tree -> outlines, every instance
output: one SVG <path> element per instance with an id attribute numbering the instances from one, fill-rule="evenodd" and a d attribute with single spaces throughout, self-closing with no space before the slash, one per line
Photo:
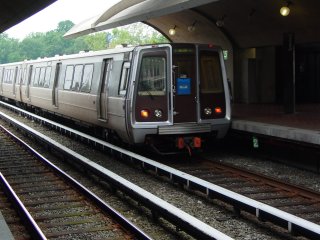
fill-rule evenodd
<path id="1" fill-rule="evenodd" d="M 73 22 L 69 20 L 64 20 L 66 21 L 62 21 L 58 23 L 58 26 L 56 30 L 54 30 L 60 33 L 64 34 L 71 29 L 74 25 L 74 23 Z"/>
<path id="2" fill-rule="evenodd" d="M 26 38 L 21 41 L 20 46 L 20 55 L 22 59 L 35 59 L 39 57 L 44 57 L 46 56 L 45 51 L 46 47 L 45 40 L 45 34 L 43 33 L 30 33 Z"/>
<path id="3" fill-rule="evenodd" d="M 9 62 L 18 61 L 20 60 L 18 52 L 19 52 L 19 42 L 17 39 L 9 38 L 10 37 L 6 34 L 0 34 L 0 63 L 5 63 Z"/>
<path id="4" fill-rule="evenodd" d="M 35 59 L 39 57 L 51 57 L 55 55 L 69 54 L 76 53 L 82 50 L 100 50 L 108 48 L 113 48 L 121 44 L 136 45 L 154 43 L 163 43 L 169 41 L 162 35 L 146 25 L 141 23 L 132 24 L 124 27 L 114 29 L 110 32 L 101 32 L 73 39 L 66 39 L 62 36 L 75 25 L 69 20 L 59 22 L 56 29 L 43 33 L 30 33 L 26 38 L 21 41 L 11 38 L 6 34 L 0 34 L 0 63 L 5 63 L 17 61 L 21 61 L 25 59 Z"/>
<path id="5" fill-rule="evenodd" d="M 89 50 L 99 50 L 106 49 L 107 47 L 107 39 L 106 41 L 107 34 L 104 32 L 98 32 L 100 33 L 92 34 L 88 35 L 84 37 L 84 41 L 87 45 Z"/>
<path id="6" fill-rule="evenodd" d="M 136 23 L 134 24 L 128 25 L 124 27 L 118 28 L 113 29 L 112 32 L 113 37 L 110 45 L 113 47 L 123 44 L 136 45 L 144 44 L 157 43 L 164 43 L 169 41 L 161 34 L 150 27 L 142 23 Z"/>

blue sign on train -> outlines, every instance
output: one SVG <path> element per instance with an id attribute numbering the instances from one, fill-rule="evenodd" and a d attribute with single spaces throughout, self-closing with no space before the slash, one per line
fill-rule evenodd
<path id="1" fill-rule="evenodd" d="M 177 91 L 177 95 L 190 95 L 191 93 L 191 78 L 177 78 L 176 84 L 177 86 L 176 85 Z"/>

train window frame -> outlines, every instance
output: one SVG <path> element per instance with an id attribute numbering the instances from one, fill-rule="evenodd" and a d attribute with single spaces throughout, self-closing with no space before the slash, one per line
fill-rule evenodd
<path id="1" fill-rule="evenodd" d="M 46 70 L 46 67 L 41 67 L 40 70 L 39 80 L 38 83 L 38 87 L 42 87 L 44 86 L 44 82 Z"/>
<path id="2" fill-rule="evenodd" d="M 164 96 L 167 94 L 167 90 L 168 86 L 167 87 L 168 75 L 168 71 L 169 71 L 168 67 L 168 63 L 169 59 L 168 60 L 167 54 L 165 50 L 158 50 L 160 51 L 151 52 L 147 52 L 142 54 L 139 60 L 139 68 L 138 75 L 137 80 L 138 78 L 137 95 L 140 96 Z M 142 82 L 141 77 L 141 76 L 143 68 L 143 60 L 147 58 L 162 58 L 163 63 L 162 66 L 163 66 L 162 81 L 162 90 L 158 90 L 155 88 L 155 84 L 153 82 L 153 89 L 140 90 Z M 151 85 L 149 84 L 144 86 L 150 87 Z"/>
<path id="3" fill-rule="evenodd" d="M 70 90 L 75 91 L 80 91 L 81 84 L 82 82 L 84 66 L 83 64 L 77 64 L 74 66 L 74 70 L 72 83 L 71 88 Z M 77 84 L 78 82 L 78 86 Z"/>
<path id="4" fill-rule="evenodd" d="M 45 88 L 49 88 L 50 84 L 50 83 L 52 68 L 53 67 L 50 66 L 46 67 L 46 69 L 45 74 L 43 87 Z"/>
<path id="5" fill-rule="evenodd" d="M 18 69 L 17 78 L 15 82 L 16 85 L 20 85 L 21 80 L 23 72 L 23 70 L 21 66 L 19 66 Z"/>
<path id="6" fill-rule="evenodd" d="M 66 67 L 64 79 L 64 84 L 63 86 L 64 90 L 70 90 L 72 85 L 73 78 L 74 72 L 74 65 L 67 65 Z M 70 76 L 70 79 L 67 79 L 67 77 L 69 78 Z M 72 70 L 69 70 L 70 69 Z M 70 85 L 67 85 L 68 84 Z"/>
<path id="7" fill-rule="evenodd" d="M 24 67 L 23 70 L 23 75 L 21 81 L 21 85 L 26 85 L 27 79 L 27 67 Z"/>
<path id="8" fill-rule="evenodd" d="M 0 68 L 0 83 L 3 83 L 3 73 L 4 69 L 2 68 Z"/>
<path id="9" fill-rule="evenodd" d="M 127 61 L 123 63 L 122 68 L 120 79 L 118 91 L 118 95 L 121 96 L 127 95 L 126 94 L 129 80 L 130 70 L 130 62 Z"/>
<path id="10" fill-rule="evenodd" d="M 30 65 L 29 68 L 28 72 L 27 76 L 28 74 L 26 84 L 28 86 L 30 86 L 32 80 L 35 72 L 34 69 L 34 65 Z"/>
<path id="11" fill-rule="evenodd" d="M 32 77 L 31 82 L 32 80 L 32 86 L 34 87 L 38 87 L 39 83 L 40 71 L 40 67 L 36 67 L 32 73 Z"/>
<path id="12" fill-rule="evenodd" d="M 3 81 L 1 82 L 6 83 L 7 83 L 8 75 L 8 70 L 10 69 L 3 69 Z"/>
<path id="13" fill-rule="evenodd" d="M 87 92 L 87 93 L 91 91 L 92 82 L 93 78 L 94 70 L 94 64 L 92 63 L 88 64 L 85 64 L 83 68 L 83 72 L 82 79 L 80 85 L 80 91 L 83 92 Z M 85 74 L 89 67 L 93 69 L 89 69 L 91 71 L 87 73 L 91 74 L 89 75 Z M 85 77 L 88 76 L 88 78 Z"/>
<path id="14" fill-rule="evenodd" d="M 10 69 L 11 74 L 10 77 L 9 84 L 12 84 L 15 77 L 15 69 Z"/>
<path id="15" fill-rule="evenodd" d="M 215 51 L 205 50 L 201 50 L 199 54 L 200 69 L 199 70 L 200 77 L 202 80 L 200 85 L 200 89 L 201 93 L 207 94 L 214 93 L 224 93 L 223 79 L 221 66 L 220 55 L 219 53 Z M 211 54 L 215 58 L 209 58 Z M 204 52 L 207 55 L 203 55 Z M 209 52 L 210 55 L 208 55 Z M 204 56 L 205 58 L 202 57 Z M 206 61 L 205 63 L 203 62 Z"/>
<path id="16" fill-rule="evenodd" d="M 4 74 L 3 83 L 7 84 L 11 84 L 13 83 L 14 73 L 14 69 L 8 68 L 6 69 L 4 69 Z"/>

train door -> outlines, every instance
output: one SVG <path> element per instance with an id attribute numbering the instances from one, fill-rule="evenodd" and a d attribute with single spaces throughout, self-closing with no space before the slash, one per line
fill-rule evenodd
<path id="1" fill-rule="evenodd" d="M 28 74 L 27 78 L 26 87 L 25 91 L 27 100 L 30 101 L 31 101 L 30 96 L 30 89 L 31 79 L 34 74 L 33 67 L 33 65 L 30 65 L 28 70 Z"/>
<path id="2" fill-rule="evenodd" d="M 58 106 L 58 87 L 59 79 L 61 68 L 61 64 L 60 62 L 56 64 L 56 68 L 55 71 L 53 87 L 52 92 L 52 105 L 57 108 Z"/>
<path id="3" fill-rule="evenodd" d="M 98 115 L 99 115 L 98 119 L 102 121 L 107 121 L 108 115 L 107 117 L 107 113 L 108 89 L 108 82 L 111 66 L 111 60 L 109 59 L 104 59 L 103 64 L 103 74 L 101 80 L 100 96 L 99 99 L 100 99 L 99 104 L 99 110 Z"/>
<path id="4" fill-rule="evenodd" d="M 17 73 L 13 83 L 13 94 L 15 98 L 16 98 L 19 102 L 21 98 L 20 97 L 20 85 L 22 74 L 22 67 L 21 65 L 17 67 L 16 66 L 16 71 Z"/>
<path id="5" fill-rule="evenodd" d="M 198 122 L 197 111 L 198 99 L 197 90 L 198 86 L 197 82 L 196 57 L 196 49 L 194 45 L 185 44 L 173 45 L 173 123 L 190 122 Z"/>
<path id="6" fill-rule="evenodd" d="M 20 100 L 21 101 L 23 101 L 23 87 L 25 83 L 27 75 L 27 68 L 26 64 L 23 64 L 21 67 L 21 78 L 19 80 L 18 92 Z"/>
<path id="7" fill-rule="evenodd" d="M 225 118 L 226 112 L 226 100 L 224 83 L 223 79 L 227 77 L 223 75 L 224 69 L 222 52 L 216 48 L 211 47 L 203 45 L 198 47 L 198 56 L 199 88 L 199 112 L 201 120 L 207 120 L 214 119 Z"/>
<path id="8" fill-rule="evenodd" d="M 173 120 L 170 112 L 172 108 L 170 99 L 171 79 L 171 46 L 167 45 L 157 46 L 159 47 L 147 46 L 136 48 L 136 54 L 135 67 L 137 70 L 132 74 L 135 74 L 135 96 L 133 104 L 133 121 L 135 125 L 141 125 L 145 126 L 154 124 L 156 121 L 158 125 L 166 125 Z"/>
<path id="9" fill-rule="evenodd" d="M 3 76 L 4 72 L 4 68 L 0 68 L 0 94 L 4 93 L 3 92 L 2 88 Z"/>
<path id="10" fill-rule="evenodd" d="M 17 67 L 19 66 L 15 67 L 14 72 L 14 74 L 12 82 L 12 94 L 13 98 L 16 98 L 16 83 L 18 78 L 19 72 L 19 68 Z"/>

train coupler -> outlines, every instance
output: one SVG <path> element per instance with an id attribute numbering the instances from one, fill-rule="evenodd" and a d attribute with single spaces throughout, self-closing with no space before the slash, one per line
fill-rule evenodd
<path id="1" fill-rule="evenodd" d="M 192 148 L 201 148 L 202 146 L 202 139 L 199 137 L 194 137 L 188 138 L 182 137 L 178 137 L 176 141 L 176 145 L 178 149 L 183 149 L 187 147 L 185 146 L 188 146 Z"/>

